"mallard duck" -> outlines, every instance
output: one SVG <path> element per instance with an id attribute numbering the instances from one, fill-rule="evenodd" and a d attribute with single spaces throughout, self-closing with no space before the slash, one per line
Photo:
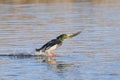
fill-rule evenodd
<path id="1" fill-rule="evenodd" d="M 66 39 L 72 38 L 72 37 L 76 36 L 82 32 L 78 32 L 70 35 L 64 34 L 62 34 L 57 37 L 55 38 L 57 39 L 52 39 L 52 40 L 48 42 L 40 48 L 36 49 L 35 55 L 43 55 L 52 56 L 56 56 L 56 54 L 52 52 L 52 51 L 56 49 L 60 46 L 61 46 L 63 41 Z"/>

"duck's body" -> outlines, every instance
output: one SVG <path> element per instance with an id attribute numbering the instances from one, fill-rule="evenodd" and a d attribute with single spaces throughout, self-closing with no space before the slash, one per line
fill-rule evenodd
<path id="1" fill-rule="evenodd" d="M 42 55 L 51 56 L 55 56 L 55 55 L 52 51 L 56 49 L 60 46 L 61 46 L 64 39 L 70 38 L 79 34 L 81 32 L 77 32 L 77 33 L 70 35 L 63 34 L 57 37 L 56 39 L 52 39 L 52 40 L 48 42 L 40 48 L 38 49 L 36 49 L 36 51 L 35 55 Z"/>
<path id="2" fill-rule="evenodd" d="M 50 41 L 41 47 L 42 48 L 36 49 L 37 55 L 40 54 L 38 55 L 44 54 L 42 55 L 46 54 L 44 55 L 50 55 L 51 51 L 55 50 L 56 49 L 60 46 L 62 45 L 62 41 L 61 41 L 58 39 L 54 39 Z"/>

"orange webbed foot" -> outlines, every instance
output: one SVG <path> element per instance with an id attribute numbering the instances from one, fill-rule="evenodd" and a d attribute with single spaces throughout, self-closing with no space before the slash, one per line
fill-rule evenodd
<path id="1" fill-rule="evenodd" d="M 54 57 L 57 56 L 56 53 L 51 52 L 49 55 L 50 57 Z"/>

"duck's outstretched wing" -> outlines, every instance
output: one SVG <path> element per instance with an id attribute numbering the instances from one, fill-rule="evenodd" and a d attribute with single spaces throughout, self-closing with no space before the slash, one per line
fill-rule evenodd
<path id="1" fill-rule="evenodd" d="M 44 52 L 49 49 L 55 45 L 63 43 L 58 39 L 54 39 L 50 41 L 41 47 L 41 48 L 35 50 L 38 51 L 42 50 Z"/>

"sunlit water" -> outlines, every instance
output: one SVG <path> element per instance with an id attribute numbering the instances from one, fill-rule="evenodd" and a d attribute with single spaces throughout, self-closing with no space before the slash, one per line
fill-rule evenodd
<path id="1" fill-rule="evenodd" d="M 53 58 L 47 57 L 20 56 L 0 56 L 0 80 L 120 80 L 120 4 L 113 3 L 107 4 L 101 3 L 99 4 L 91 2 L 76 2 L 70 3 L 64 2 L 66 3 L 55 3 L 25 4 L 0 4 L 0 54 L 4 55 L 11 54 L 34 54 L 35 49 L 40 47 L 48 41 L 55 38 L 62 33 L 66 33 L 70 34 L 79 31 L 83 31 L 80 35 L 75 37 L 71 39 L 65 40 L 62 46 L 58 49 L 54 51 L 59 55 Z"/>

